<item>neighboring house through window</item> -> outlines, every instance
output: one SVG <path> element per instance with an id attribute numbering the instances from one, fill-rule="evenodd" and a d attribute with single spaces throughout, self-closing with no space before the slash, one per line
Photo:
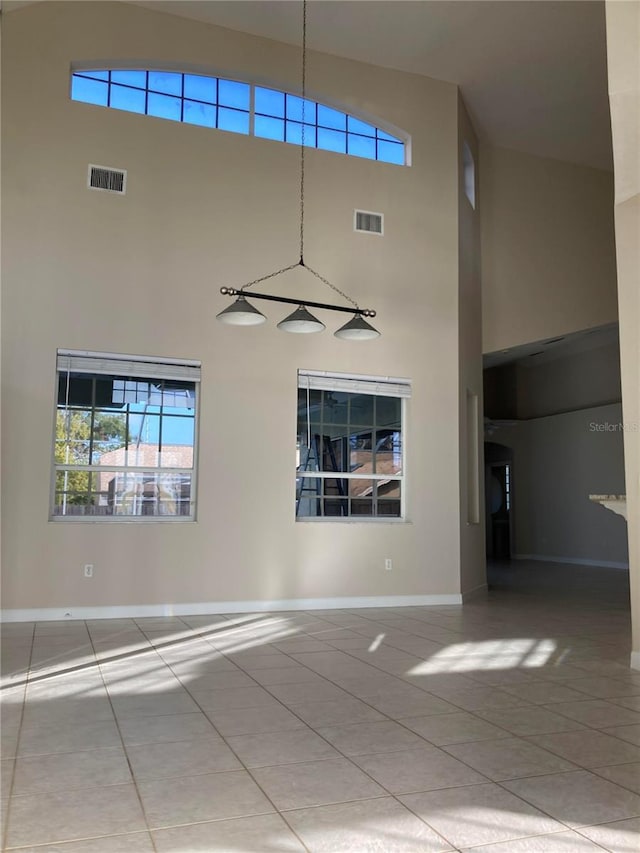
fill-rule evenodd
<path id="1" fill-rule="evenodd" d="M 410 385 L 407 380 L 356 376 L 313 371 L 298 371 L 298 393 L 296 497 L 296 515 L 297 519 L 324 518 L 401 518 L 405 517 L 403 484 L 404 470 L 404 402 L 410 395 Z"/>
<path id="2" fill-rule="evenodd" d="M 57 356 L 57 396 L 51 519 L 174 519 L 191 520 L 195 519 L 196 469 L 196 427 L 200 363 L 60 350 Z"/>

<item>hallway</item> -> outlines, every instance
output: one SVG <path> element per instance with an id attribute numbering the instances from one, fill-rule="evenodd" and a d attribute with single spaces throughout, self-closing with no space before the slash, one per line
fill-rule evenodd
<path id="1" fill-rule="evenodd" d="M 627 573 L 588 567 L 521 562 L 492 566 L 489 595 L 461 606 L 298 612 L 7 624 L 3 626 L 2 804 L 5 827 L 3 850 L 73 853 L 223 853 L 282 853 L 286 851 L 418 853 L 481 850 L 485 853 L 636 853 L 640 828 L 640 673 L 629 671 L 630 625 Z"/>

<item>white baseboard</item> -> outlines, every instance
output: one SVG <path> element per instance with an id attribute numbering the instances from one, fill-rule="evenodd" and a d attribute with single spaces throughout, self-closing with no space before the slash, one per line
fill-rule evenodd
<path id="1" fill-rule="evenodd" d="M 445 606 L 462 604 L 462 596 L 458 594 L 444 595 L 411 595 L 331 598 L 323 599 L 299 599 L 162 604 L 154 605 L 107 606 L 97 607 L 85 606 L 61 608 L 7 609 L 0 611 L 0 620 L 4 622 L 19 622 L 72 620 L 156 617 L 258 612 L 375 608 L 411 606 Z"/>
<path id="2" fill-rule="evenodd" d="M 640 670 L 640 651 L 632 651 L 630 659 L 630 668 L 636 670 Z"/>
<path id="3" fill-rule="evenodd" d="M 595 560 L 580 558 L 561 557 L 535 554 L 516 554 L 511 556 L 515 560 L 527 560 L 591 566 L 607 568 L 628 570 L 629 566 L 628 562 L 622 562 Z"/>
<path id="4" fill-rule="evenodd" d="M 487 583 L 484 583 L 468 591 L 462 593 L 462 598 L 464 604 L 479 597 L 486 595 L 488 591 Z"/>

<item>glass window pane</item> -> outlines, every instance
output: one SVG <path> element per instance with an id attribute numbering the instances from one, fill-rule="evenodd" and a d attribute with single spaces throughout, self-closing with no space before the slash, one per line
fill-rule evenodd
<path id="1" fill-rule="evenodd" d="M 390 475 L 388 476 L 402 474 L 402 450 L 401 435 L 399 431 L 385 430 L 376 430 L 375 461 L 375 473 Z"/>
<path id="2" fill-rule="evenodd" d="M 218 104 L 246 111 L 249 111 L 250 101 L 250 87 L 248 84 L 227 80 L 220 79 L 219 83 Z"/>
<path id="3" fill-rule="evenodd" d="M 378 514 L 382 514 L 380 509 L 386 509 L 384 514 L 400 516 L 401 480 L 390 479 L 378 481 L 377 486 Z"/>
<path id="4" fill-rule="evenodd" d="M 183 446 L 187 446 L 192 450 L 194 443 L 194 418 L 178 416 L 162 415 L 162 445 L 163 449 L 170 445 L 182 448 Z M 181 461 L 172 467 L 190 467 L 192 463 L 184 464 Z"/>
<path id="5" fill-rule="evenodd" d="M 163 440 L 163 446 L 160 453 L 160 467 L 165 468 L 193 468 L 193 446 L 186 444 L 176 445 L 178 444 L 165 444 Z"/>
<path id="6" fill-rule="evenodd" d="M 316 106 L 315 102 L 297 96 L 286 94 L 286 118 L 293 121 L 314 124 L 316 123 Z"/>
<path id="7" fill-rule="evenodd" d="M 379 129 L 377 129 L 377 133 L 378 139 L 401 144 L 404 144 L 402 140 L 391 135 L 386 133 Z"/>
<path id="8" fill-rule="evenodd" d="M 83 471 L 58 471 L 56 475 L 53 516 L 93 516 L 101 513 L 99 507 L 99 496 L 97 492 L 97 480 L 96 475 Z"/>
<path id="9" fill-rule="evenodd" d="M 95 464 L 115 466 L 124 465 L 124 449 L 129 438 L 126 413 L 103 411 L 95 411 L 92 435 L 93 445 L 91 464 Z"/>
<path id="10" fill-rule="evenodd" d="M 212 128 L 216 128 L 216 114 L 217 108 L 211 105 L 185 100 L 184 105 L 183 122 Z"/>
<path id="11" fill-rule="evenodd" d="M 137 467 L 149 466 L 154 467 L 159 465 L 158 454 L 158 447 L 160 435 L 160 417 L 155 415 L 136 414 L 129 417 L 129 445 L 126 460 L 124 464 Z"/>
<path id="12" fill-rule="evenodd" d="M 71 99 L 77 101 L 94 104 L 102 106 L 107 106 L 108 102 L 108 83 L 76 76 L 72 76 L 71 95 Z"/>
<path id="13" fill-rule="evenodd" d="M 322 420 L 328 424 L 334 423 L 347 425 L 348 421 L 348 413 L 349 399 L 351 395 L 346 392 L 336 391 L 323 391 L 323 397 Z"/>
<path id="14" fill-rule="evenodd" d="M 237 110 L 220 107 L 218 109 L 218 129 L 225 130 L 231 132 L 245 134 L 249 134 L 249 114 Z"/>
<path id="15" fill-rule="evenodd" d="M 112 394 L 114 402 L 125 404 L 143 404 L 139 411 L 146 410 L 151 391 L 150 383 L 146 381 L 122 377 L 113 377 L 113 390 Z"/>
<path id="16" fill-rule="evenodd" d="M 93 402 L 93 377 L 86 374 L 73 374 L 60 373 L 58 379 L 58 406 L 92 406 Z"/>
<path id="17" fill-rule="evenodd" d="M 361 474 L 375 473 L 374 466 L 374 458 L 372 446 L 372 432 L 362 432 L 360 433 L 352 433 L 349 438 L 350 450 L 350 463 L 349 472 Z"/>
<path id="18" fill-rule="evenodd" d="M 266 138 L 280 141 L 284 141 L 284 123 L 283 119 L 269 118 L 263 116 L 255 115 L 254 120 L 254 133 L 256 137 Z"/>
<path id="19" fill-rule="evenodd" d="M 376 155 L 376 143 L 374 139 L 348 134 L 348 153 L 353 156 L 375 159 Z"/>
<path id="20" fill-rule="evenodd" d="M 112 84 L 110 94 L 110 106 L 113 108 L 144 114 L 145 110 L 146 93 L 140 90 L 120 86 Z"/>
<path id="21" fill-rule="evenodd" d="M 350 399 L 351 406 L 350 413 L 350 421 L 352 424 L 365 425 L 373 425 L 374 421 L 374 406 L 375 396 L 367 394 L 351 394 Z"/>
<path id="22" fill-rule="evenodd" d="M 319 445 L 320 451 L 320 460 L 321 470 L 328 472 L 350 472 L 350 459 L 348 439 L 344 434 L 335 438 L 325 434 L 322 439 Z M 344 433 L 344 429 L 340 431 Z"/>
<path id="23" fill-rule="evenodd" d="M 125 85 L 136 88 L 145 89 L 147 84 L 147 71 L 120 71 L 112 70 L 111 75 L 111 82 Z"/>
<path id="24" fill-rule="evenodd" d="M 147 115 L 159 117 L 175 121 L 181 121 L 181 111 L 182 103 L 180 98 L 177 98 L 150 92 L 148 96 L 148 102 Z"/>
<path id="25" fill-rule="evenodd" d="M 169 380 L 166 380 L 162 385 L 162 403 L 165 413 L 170 409 L 174 409 L 178 411 L 182 414 L 193 413 L 195 408 L 195 383 Z"/>
<path id="26" fill-rule="evenodd" d="M 376 128 L 371 125 L 353 117 L 354 116 L 348 116 L 348 130 L 350 133 L 354 133 L 366 136 L 375 137 L 376 135 Z"/>
<path id="27" fill-rule="evenodd" d="M 297 499 L 297 504 L 296 513 L 298 518 L 319 517 L 322 511 L 322 498 L 316 495 L 313 488 L 309 488 L 305 485 Z"/>
<path id="28" fill-rule="evenodd" d="M 317 133 L 317 148 L 346 154 L 346 133 L 333 130 L 324 129 L 319 127 Z"/>
<path id="29" fill-rule="evenodd" d="M 89 465 L 89 456 L 91 432 L 91 411 L 58 410 L 56 417 L 56 426 L 55 449 L 54 454 L 56 463 L 68 465 Z"/>
<path id="30" fill-rule="evenodd" d="M 198 101 L 203 101 L 212 104 L 217 103 L 217 78 L 208 77 L 197 75 L 192 75 L 184 74 L 184 97 Z"/>
<path id="31" fill-rule="evenodd" d="M 182 94 L 182 74 L 178 73 L 154 71 L 149 71 L 149 77 L 148 88 L 153 91 L 167 94 L 181 96 Z"/>
<path id="32" fill-rule="evenodd" d="M 392 427 L 399 428 L 401 423 L 401 416 L 402 402 L 400 398 L 378 396 L 375 398 L 376 404 L 376 425 L 379 427 Z"/>
<path id="33" fill-rule="evenodd" d="M 260 87 L 255 87 L 254 92 L 254 104 L 255 112 L 261 114 L 274 117 L 284 117 L 285 101 L 284 93 Z M 271 139 L 277 137 L 267 137 Z"/>
<path id="34" fill-rule="evenodd" d="M 377 160 L 400 165 L 404 165 L 405 161 L 405 156 L 404 145 L 400 143 L 390 142 L 379 140 L 378 143 L 378 155 Z"/>
<path id="35" fill-rule="evenodd" d="M 114 515 L 125 516 L 158 516 L 173 517 L 192 514 L 191 474 L 150 472 L 106 472 L 99 474 L 103 482 L 102 492 L 106 493 L 108 505 Z"/>
<path id="36" fill-rule="evenodd" d="M 318 104 L 317 121 L 318 125 L 321 126 L 338 130 L 345 131 L 347 115 L 337 110 Z"/>
<path id="37" fill-rule="evenodd" d="M 362 479 L 351 479 L 346 481 L 349 485 L 349 496 L 353 498 L 364 498 L 371 499 L 374 493 L 375 481 Z"/>
<path id="38" fill-rule="evenodd" d="M 296 122 L 286 121 L 286 141 L 298 145 L 302 145 L 302 130 L 304 126 L 304 140 L 305 147 L 315 147 L 315 140 L 316 130 L 314 126 L 307 124 L 303 125 Z"/>
<path id="39" fill-rule="evenodd" d="M 94 79 L 105 81 L 109 80 L 109 70 L 82 69 L 78 69 L 74 74 L 74 76 L 77 75 L 84 77 L 88 77 Z"/>

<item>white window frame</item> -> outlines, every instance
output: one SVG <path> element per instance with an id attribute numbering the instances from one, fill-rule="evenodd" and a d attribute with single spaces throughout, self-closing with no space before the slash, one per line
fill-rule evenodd
<path id="1" fill-rule="evenodd" d="M 300 369 L 297 375 L 297 390 L 335 390 L 353 394 L 362 393 L 376 396 L 397 397 L 401 402 L 401 473 L 390 478 L 385 474 L 368 473 L 362 474 L 348 472 L 314 471 L 302 475 L 304 478 L 320 480 L 327 479 L 382 481 L 397 480 L 400 485 L 400 516 L 366 516 L 362 515 L 330 516 L 298 516 L 296 510 L 296 522 L 307 523 L 363 523 L 367 524 L 386 523 L 403 523 L 407 521 L 406 500 L 406 471 L 407 445 L 406 430 L 408 401 L 411 396 L 411 383 L 408 379 L 386 376 L 375 376 Z M 301 478 L 296 459 L 296 479 L 295 502 L 296 509 L 299 500 L 297 480 Z"/>
<path id="2" fill-rule="evenodd" d="M 153 522 L 170 523 L 193 522 L 197 520 L 197 483 L 201 365 L 201 361 L 156 357 L 127 355 L 81 350 L 58 349 L 56 358 L 55 393 L 52 445 L 52 470 L 49 505 L 49 521 L 57 523 L 149 523 Z M 101 375 L 118 375 L 147 380 L 182 380 L 193 382 L 195 387 L 193 463 L 192 467 L 118 465 L 108 466 L 92 464 L 84 465 L 66 465 L 55 461 L 57 417 L 61 410 L 58 403 L 58 392 L 59 376 L 66 373 L 85 373 L 92 376 Z M 140 514 L 86 515 L 54 514 L 56 487 L 56 474 L 65 470 L 95 474 L 105 473 L 144 474 L 152 473 L 165 474 L 189 474 L 191 478 L 190 484 L 190 504 L 191 512 L 187 515 L 144 515 Z"/>

